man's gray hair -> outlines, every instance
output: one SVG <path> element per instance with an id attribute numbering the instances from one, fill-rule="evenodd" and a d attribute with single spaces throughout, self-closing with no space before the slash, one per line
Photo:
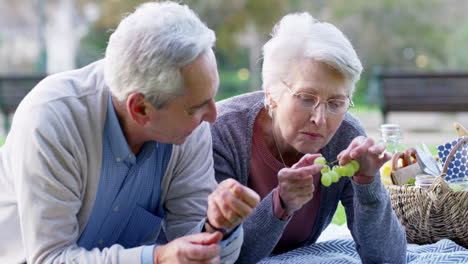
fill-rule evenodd
<path id="1" fill-rule="evenodd" d="M 276 102 L 284 89 L 281 86 L 277 85 L 281 80 L 285 80 L 291 71 L 296 69 L 294 64 L 301 58 L 308 58 L 325 63 L 341 73 L 349 84 L 349 97 L 352 97 L 356 84 L 360 77 L 362 70 L 362 65 L 351 43 L 341 31 L 337 29 L 334 25 L 316 20 L 308 13 L 295 13 L 284 16 L 274 27 L 271 35 L 272 37 L 263 47 L 263 56 L 264 58 L 262 71 L 263 85 L 263 90 L 269 93 Z M 264 105 L 268 106 L 266 100 Z"/>
<path id="2" fill-rule="evenodd" d="M 202 53 L 212 48 L 215 42 L 215 34 L 197 16 L 188 6 L 170 2 L 151 2 L 140 5 L 134 12 L 123 19 L 111 36 L 106 50 L 104 72 L 105 80 L 111 91 L 119 100 L 125 100 L 129 93 L 136 92 L 144 94 L 147 99 L 157 107 L 160 108 L 171 99 L 185 93 L 182 74 L 179 69 L 191 63 Z"/>

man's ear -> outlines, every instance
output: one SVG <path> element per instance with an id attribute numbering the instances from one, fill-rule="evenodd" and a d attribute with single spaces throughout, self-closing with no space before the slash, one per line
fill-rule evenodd
<path id="1" fill-rule="evenodd" d="M 151 104 L 146 100 L 144 95 L 140 93 L 130 93 L 128 96 L 126 101 L 126 105 L 127 111 L 132 120 L 139 124 L 139 125 L 144 126 L 149 120 L 149 111 L 151 111 Z"/>

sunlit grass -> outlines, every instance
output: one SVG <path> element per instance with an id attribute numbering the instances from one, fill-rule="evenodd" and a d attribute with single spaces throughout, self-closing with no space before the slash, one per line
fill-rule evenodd
<path id="1" fill-rule="evenodd" d="M 337 209 L 332 220 L 332 224 L 340 225 L 340 226 L 346 223 L 346 217 L 345 210 L 340 201 L 337 208 Z"/>
<path id="2" fill-rule="evenodd" d="M 379 107 L 374 105 L 375 106 L 371 106 L 366 104 L 359 104 L 354 106 L 350 108 L 349 107 L 349 112 L 354 113 L 361 113 L 376 112 L 380 112 Z"/>
<path id="3" fill-rule="evenodd" d="M 427 145 L 426 143 L 426 145 L 433 156 L 437 156 L 438 154 L 437 149 L 437 145 Z M 415 146 L 414 144 L 401 144 L 401 148 L 400 151 L 402 151 L 412 147 L 416 147 Z"/>

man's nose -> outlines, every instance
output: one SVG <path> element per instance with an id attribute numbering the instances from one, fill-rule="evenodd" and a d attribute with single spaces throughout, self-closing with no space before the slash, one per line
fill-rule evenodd
<path id="1" fill-rule="evenodd" d="M 216 106 L 214 100 L 213 100 L 208 104 L 208 108 L 203 118 L 203 120 L 211 123 L 215 122 L 217 117 L 217 111 Z"/>

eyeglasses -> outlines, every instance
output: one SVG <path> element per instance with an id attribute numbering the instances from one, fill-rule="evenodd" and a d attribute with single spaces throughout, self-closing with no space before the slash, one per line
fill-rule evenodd
<path id="1" fill-rule="evenodd" d="M 286 82 L 282 81 L 282 83 L 286 86 L 293 97 L 298 99 L 300 106 L 307 110 L 316 109 L 321 102 L 318 96 L 313 94 L 305 93 L 294 93 Z M 354 106 L 354 103 L 348 98 L 347 100 L 339 99 L 329 99 L 324 102 L 327 110 L 330 114 L 337 115 L 347 112 L 349 108 Z"/>

